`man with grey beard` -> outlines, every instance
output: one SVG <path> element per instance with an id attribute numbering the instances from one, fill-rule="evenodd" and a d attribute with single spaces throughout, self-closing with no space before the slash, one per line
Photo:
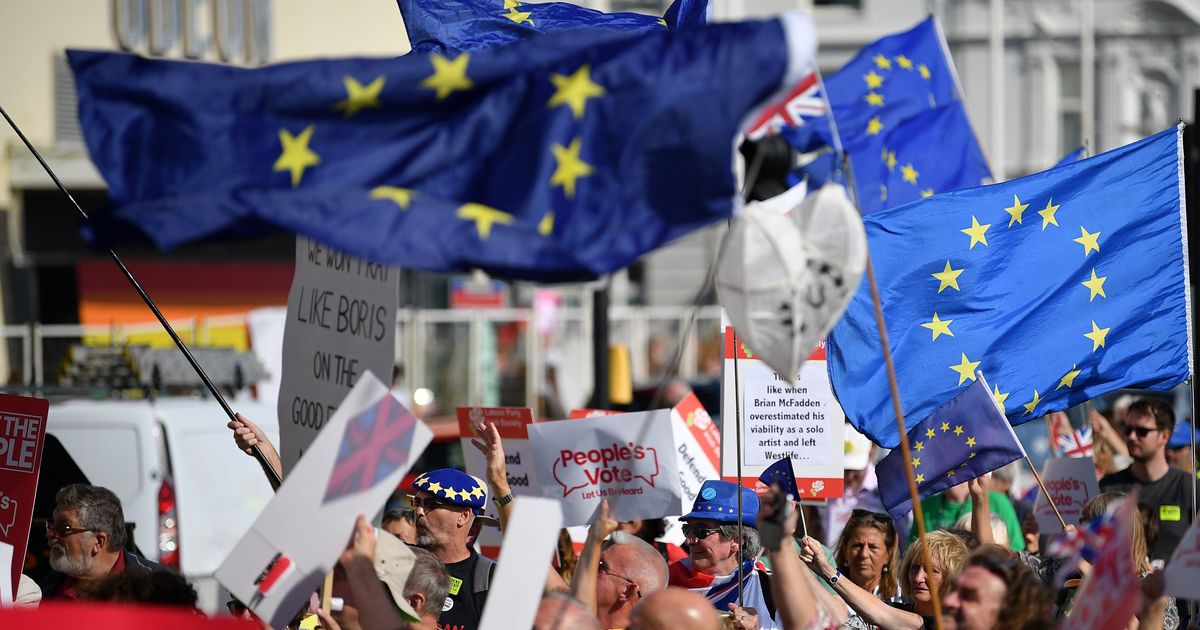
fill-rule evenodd
<path id="1" fill-rule="evenodd" d="M 46 535 L 50 549 L 50 564 L 53 570 L 40 581 L 44 599 L 78 599 L 76 589 L 109 576 L 124 573 L 145 573 L 164 570 L 160 565 L 147 560 L 134 552 L 124 549 L 127 539 L 125 521 L 119 499 L 107 488 L 80 484 L 73 484 L 60 489 L 56 495 L 56 505 L 51 519 L 46 525 Z"/>

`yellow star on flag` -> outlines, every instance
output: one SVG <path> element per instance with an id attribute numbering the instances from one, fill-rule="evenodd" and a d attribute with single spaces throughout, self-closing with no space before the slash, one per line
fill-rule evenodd
<path id="1" fill-rule="evenodd" d="M 1044 231 L 1048 225 L 1060 226 L 1057 222 L 1055 214 L 1060 206 L 1052 204 L 1052 197 L 1047 203 L 1046 207 L 1037 213 L 1042 217 L 1042 230 Z"/>
<path id="2" fill-rule="evenodd" d="M 1005 208 L 1005 211 L 1010 214 L 1010 219 L 1008 227 L 1011 227 L 1013 223 L 1023 224 L 1022 220 L 1024 211 L 1028 208 L 1028 204 L 1022 204 L 1017 195 L 1014 194 L 1014 201 L 1012 207 Z"/>
<path id="3" fill-rule="evenodd" d="M 961 291 L 958 282 L 958 278 L 966 268 L 952 269 L 950 261 L 947 261 L 945 267 L 942 272 L 930 274 L 939 281 L 938 293 L 940 294 L 945 288 L 952 288 L 957 291 Z"/>
<path id="4" fill-rule="evenodd" d="M 921 195 L 923 198 L 927 198 L 933 196 L 934 192 L 932 188 L 928 188 L 921 191 Z"/>
<path id="5" fill-rule="evenodd" d="M 918 70 L 921 77 L 927 80 L 931 78 L 931 74 L 928 68 L 925 64 L 921 64 L 918 66 Z"/>
<path id="6" fill-rule="evenodd" d="M 1006 400 L 1010 393 L 1003 393 L 999 391 L 998 385 L 994 385 L 993 395 L 999 405 L 1003 408 Z"/>
<path id="7" fill-rule="evenodd" d="M 915 449 L 919 452 L 923 451 L 924 447 L 924 445 L 922 441 L 917 441 L 915 445 Z"/>
<path id="8" fill-rule="evenodd" d="M 1099 328 L 1094 320 L 1091 322 L 1092 326 L 1092 331 L 1083 335 L 1093 342 L 1093 352 L 1106 345 L 1105 344 L 1106 336 L 1111 328 Z"/>
<path id="9" fill-rule="evenodd" d="M 1090 290 L 1089 302 L 1094 300 L 1094 298 L 1098 295 L 1105 298 L 1107 297 L 1102 286 L 1107 279 L 1107 277 L 1097 277 L 1094 267 L 1091 272 L 1091 278 L 1081 283 L 1084 286 Z"/>
<path id="10" fill-rule="evenodd" d="M 867 88 L 871 90 L 879 89 L 883 86 L 884 80 L 882 76 L 877 73 L 872 69 L 868 74 L 864 75 L 863 78 L 867 84 Z"/>
<path id="11" fill-rule="evenodd" d="M 1062 377 L 1059 384 L 1055 389 L 1059 389 L 1063 387 L 1073 387 L 1073 380 L 1079 375 L 1081 371 L 1076 369 L 1076 365 L 1073 365 L 1072 370 Z"/>
<path id="12" fill-rule="evenodd" d="M 963 429 L 961 425 L 956 425 L 954 431 L 953 431 L 956 436 L 961 436 L 962 432 L 963 434 Z"/>
<path id="13" fill-rule="evenodd" d="M 911 163 L 901 167 L 902 179 L 907 182 L 916 185 L 920 173 L 915 169 Z"/>
<path id="14" fill-rule="evenodd" d="M 881 201 L 887 201 L 887 193 L 888 193 L 886 185 L 882 184 L 880 186 L 881 195 L 880 193 Z"/>
<path id="15" fill-rule="evenodd" d="M 517 0 L 504 0 L 504 4 L 503 9 L 507 10 L 519 7 L 522 4 Z"/>
<path id="16" fill-rule="evenodd" d="M 942 432 L 946 432 L 949 431 L 949 426 L 948 422 L 943 422 L 940 428 Z"/>
<path id="17" fill-rule="evenodd" d="M 887 165 L 889 172 L 894 171 L 895 167 L 897 163 L 896 156 L 894 151 L 888 151 Z"/>
<path id="18" fill-rule="evenodd" d="M 955 475 L 956 471 L 952 469 L 947 472 L 947 476 L 949 477 L 953 477 Z"/>
<path id="19" fill-rule="evenodd" d="M 392 201 L 401 208 L 406 210 L 410 207 L 411 199 L 413 192 L 409 189 L 390 186 L 379 186 L 370 190 L 370 198 L 374 200 L 385 200 Z"/>
<path id="20" fill-rule="evenodd" d="M 291 185 L 296 188 L 300 183 L 305 169 L 320 163 L 320 156 L 312 151 L 308 146 L 315 129 L 315 125 L 309 125 L 299 135 L 293 136 L 287 129 L 279 129 L 278 136 L 282 148 L 279 156 L 273 166 L 273 172 L 289 171 L 291 175 Z"/>
<path id="21" fill-rule="evenodd" d="M 1072 241 L 1082 244 L 1085 250 L 1085 257 L 1093 250 L 1099 253 L 1098 237 L 1100 236 L 1100 232 L 1090 233 L 1082 226 L 1080 226 L 1081 232 L 1081 237 L 1074 239 Z"/>
<path id="22" fill-rule="evenodd" d="M 1038 392 L 1035 388 L 1033 400 L 1029 403 L 1023 405 L 1026 411 L 1023 415 L 1032 415 L 1038 404 L 1040 404 L 1040 397 Z"/>
<path id="23" fill-rule="evenodd" d="M 914 468 L 919 466 L 921 462 L 920 458 L 913 457 L 911 463 Z"/>
<path id="24" fill-rule="evenodd" d="M 379 76 L 365 87 L 353 77 L 347 75 L 343 77 L 343 82 L 347 92 L 347 99 L 339 102 L 334 107 L 334 111 L 345 111 L 345 117 L 348 118 L 359 111 L 369 107 L 380 107 L 379 98 L 385 82 L 385 76 Z"/>
<path id="25" fill-rule="evenodd" d="M 467 70 L 470 58 L 470 53 L 463 53 L 451 60 L 438 53 L 432 53 L 429 58 L 433 67 L 434 73 L 422 81 L 419 85 L 424 88 L 436 90 L 437 101 L 442 101 L 455 91 L 464 91 L 473 87 L 473 83 L 467 76 Z"/>
<path id="26" fill-rule="evenodd" d="M 978 454 L 975 452 L 971 452 L 968 458 L 968 459 L 973 458 Z"/>
<path id="27" fill-rule="evenodd" d="M 935 433 L 934 429 L 931 428 L 926 430 L 926 437 L 931 439 L 935 437 Z"/>
<path id="28" fill-rule="evenodd" d="M 581 119 L 585 112 L 587 98 L 599 98 L 605 94 L 605 89 L 590 79 L 590 67 L 587 63 L 570 75 L 552 73 L 550 79 L 556 90 L 548 102 L 548 106 L 552 108 L 564 104 L 568 105 L 575 119 Z"/>
<path id="29" fill-rule="evenodd" d="M 969 361 L 965 353 L 961 353 L 961 364 L 949 366 L 949 368 L 958 373 L 959 377 L 958 385 L 962 385 L 967 380 L 976 381 L 975 369 L 982 363 L 978 361 L 973 362 Z M 944 425 L 944 430 L 949 426 Z"/>
<path id="30" fill-rule="evenodd" d="M 550 180 L 551 186 L 562 186 L 567 198 L 574 198 L 576 183 L 579 178 L 590 176 L 594 171 L 593 167 L 580 158 L 581 146 L 581 139 L 577 137 L 566 147 L 556 143 L 551 147 L 556 163 L 556 168 Z"/>
<path id="31" fill-rule="evenodd" d="M 972 224 L 970 228 L 962 229 L 961 232 L 971 237 L 969 249 L 973 249 L 976 244 L 981 243 L 985 246 L 989 246 L 985 236 L 987 231 L 991 226 L 991 224 L 979 224 L 974 214 L 972 217 Z"/>
<path id="32" fill-rule="evenodd" d="M 513 215 L 482 204 L 468 203 L 459 207 L 456 213 L 456 217 L 465 220 L 475 221 L 478 235 L 481 240 L 489 239 L 493 224 L 499 223 L 510 226 L 514 221 Z"/>
<path id="33" fill-rule="evenodd" d="M 661 17 L 660 16 L 657 21 L 659 25 L 664 26 L 662 27 L 667 27 L 668 25 L 665 19 Z"/>
<path id="34" fill-rule="evenodd" d="M 918 473 L 915 477 L 916 484 L 920 484 L 924 482 L 924 478 L 923 474 Z"/>
<path id="35" fill-rule="evenodd" d="M 867 135 L 878 135 L 884 126 L 879 117 L 877 116 L 869 119 L 866 130 Z"/>
<path id="36" fill-rule="evenodd" d="M 926 328 L 932 331 L 932 336 L 931 341 L 935 341 L 939 335 L 944 334 L 948 336 L 954 336 L 953 332 L 948 329 L 953 320 L 941 320 L 935 311 L 931 322 L 921 324 L 921 326 Z"/>
<path id="37" fill-rule="evenodd" d="M 500 14 L 517 24 L 527 23 L 531 26 L 535 26 L 531 18 L 531 12 L 526 12 L 518 11 L 515 7 L 510 9 L 507 13 Z"/>
<path id="38" fill-rule="evenodd" d="M 966 445 L 971 448 L 975 447 L 976 442 L 975 438 L 973 436 L 969 436 L 966 441 Z"/>
<path id="39" fill-rule="evenodd" d="M 876 92 L 868 92 L 865 97 L 867 104 L 873 106 L 884 106 L 884 96 Z"/>
<path id="40" fill-rule="evenodd" d="M 901 69 L 912 70 L 913 68 L 913 64 L 911 60 L 904 55 L 899 55 L 894 58 L 897 64 Z"/>
<path id="41" fill-rule="evenodd" d="M 885 56 L 881 54 L 877 54 L 873 59 L 879 69 L 891 70 L 891 61 Z"/>
<path id="42" fill-rule="evenodd" d="M 552 233 L 554 221 L 554 213 L 552 212 L 547 212 L 539 222 L 538 227 L 539 234 L 543 236 L 548 236 Z"/>

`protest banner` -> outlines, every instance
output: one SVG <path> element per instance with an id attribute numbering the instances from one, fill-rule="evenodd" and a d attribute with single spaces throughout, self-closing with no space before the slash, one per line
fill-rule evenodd
<path id="1" fill-rule="evenodd" d="M 490 583 L 487 604 L 482 612 L 479 628 L 485 630 L 532 627 L 545 588 L 544 577 L 549 569 L 563 521 L 562 506 L 557 500 L 542 498 L 524 497 L 515 501 L 508 531 L 518 533 L 506 538 Z"/>
<path id="2" fill-rule="evenodd" d="M 43 399 L 0 394 L 0 542 L 13 546 L 10 561 L 6 566 L 10 566 L 10 582 L 13 594 L 17 591 L 21 571 L 24 563 L 33 515 L 41 464 L 49 402 Z"/>
<path id="3" fill-rule="evenodd" d="M 601 499 L 607 498 L 612 508 L 612 517 L 617 520 L 649 519 L 681 514 L 682 506 L 675 443 L 669 410 L 658 410 L 615 416 L 586 418 L 571 422 L 553 422 L 535 423 L 528 426 L 542 496 L 562 500 L 565 526 L 585 525 L 589 521 Z"/>
<path id="4" fill-rule="evenodd" d="M 305 454 L 261 514 L 214 573 L 219 582 L 272 627 L 282 627 L 321 584 L 350 539 L 358 513 L 373 517 L 432 439 L 432 431 L 399 402 L 371 372 L 364 372 Z"/>
<path id="5" fill-rule="evenodd" d="M 0 608 L 0 628 L 28 630 L 61 630 L 65 628 L 86 628 L 90 630 L 159 630 L 166 628 L 173 630 L 261 630 L 261 624 L 252 621 L 232 618 L 227 616 L 211 618 L 183 607 L 169 606 L 136 606 L 123 603 L 42 601 L 38 607 Z"/>
<path id="6" fill-rule="evenodd" d="M 1056 506 L 1064 521 L 1070 525 L 1079 525 L 1082 508 L 1087 501 L 1099 494 L 1099 487 L 1096 479 L 1094 463 L 1092 457 L 1061 457 L 1047 460 L 1042 470 L 1042 479 L 1049 497 L 1039 490 L 1034 510 L 1040 534 L 1052 534 L 1061 532 L 1063 528 L 1053 508 Z M 1054 502 L 1053 506 L 1048 502 L 1048 498 Z"/>
<path id="7" fill-rule="evenodd" d="M 735 482 L 738 477 L 735 393 L 734 372 L 735 346 L 741 407 L 741 473 L 744 485 L 757 489 L 757 478 L 774 462 L 783 457 L 791 458 L 798 486 L 804 500 L 820 500 L 843 497 L 843 430 L 845 415 L 834 397 L 826 368 L 825 341 L 821 341 L 795 376 L 794 385 L 760 361 L 747 346 L 735 337 L 732 327 L 727 326 L 723 335 L 724 355 L 722 378 L 722 398 L 721 475 L 726 480 Z"/>
<path id="8" fill-rule="evenodd" d="M 1128 623 L 1140 608 L 1142 601 L 1142 584 L 1130 550 L 1132 546 L 1131 532 L 1133 527 L 1142 527 L 1137 512 L 1137 495 L 1136 490 L 1116 506 L 1117 513 L 1114 522 L 1115 532 L 1112 540 L 1100 550 L 1091 575 L 1076 598 L 1071 612 L 1060 627 L 1064 630 L 1118 630 L 1126 628 Z"/>
<path id="9" fill-rule="evenodd" d="M 398 270 L 350 256 L 303 236 L 297 236 L 295 274 L 289 294 L 282 353 L 282 369 L 278 401 L 280 436 L 279 450 L 284 474 L 288 474 L 362 374 L 369 370 L 389 385 L 395 360 L 396 309 L 398 304 Z"/>
<path id="10" fill-rule="evenodd" d="M 1184 537 L 1179 544 L 1166 566 L 1164 574 L 1165 586 L 1165 593 L 1180 599 L 1196 600 L 1200 598 L 1200 549 L 1200 519 L 1192 523 Z"/>
<path id="11" fill-rule="evenodd" d="M 527 428 L 533 421 L 532 410 L 527 408 L 477 407 L 457 407 L 456 412 L 459 425 L 460 441 L 466 472 L 486 481 L 486 458 L 470 442 L 478 437 L 473 428 L 480 423 L 495 424 L 504 446 L 507 481 L 514 496 L 541 496 L 541 489 L 538 483 L 533 454 L 529 440 Z M 496 558 L 503 538 L 498 529 L 490 527 L 484 527 L 476 540 L 484 556 Z M 485 515 L 498 518 L 498 511 L 493 501 L 488 501 L 485 507 Z"/>

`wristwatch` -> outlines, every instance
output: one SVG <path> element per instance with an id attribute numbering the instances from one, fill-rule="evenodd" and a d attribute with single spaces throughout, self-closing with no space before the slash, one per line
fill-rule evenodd
<path id="1" fill-rule="evenodd" d="M 495 498 L 493 500 L 495 504 L 499 509 L 510 503 L 514 500 L 514 496 L 511 492 L 501 497 Z"/>
<path id="2" fill-rule="evenodd" d="M 827 578 L 826 579 L 827 583 L 831 585 L 836 584 L 841 577 L 840 570 L 835 568 L 835 574 Z"/>

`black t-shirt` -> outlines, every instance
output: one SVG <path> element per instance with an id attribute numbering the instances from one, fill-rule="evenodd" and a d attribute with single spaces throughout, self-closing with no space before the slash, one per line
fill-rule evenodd
<path id="1" fill-rule="evenodd" d="M 1149 507 L 1153 515 L 1158 518 L 1157 541 L 1150 553 L 1151 560 L 1167 561 L 1185 534 L 1192 521 L 1192 487 L 1190 477 L 1186 472 L 1173 467 L 1160 479 L 1151 483 L 1144 482 L 1135 477 L 1129 468 L 1107 475 L 1100 482 L 1101 491 L 1111 491 L 1126 492 L 1138 487 L 1138 503 Z"/>
<path id="2" fill-rule="evenodd" d="M 468 558 L 458 562 L 445 565 L 450 578 L 450 590 L 438 620 L 438 629 L 443 630 L 475 630 L 478 626 L 487 594 L 485 590 L 477 596 L 472 593 L 475 580 L 476 565 L 480 562 L 480 555 L 472 549 Z M 494 570 L 494 563 L 488 570 Z"/>

